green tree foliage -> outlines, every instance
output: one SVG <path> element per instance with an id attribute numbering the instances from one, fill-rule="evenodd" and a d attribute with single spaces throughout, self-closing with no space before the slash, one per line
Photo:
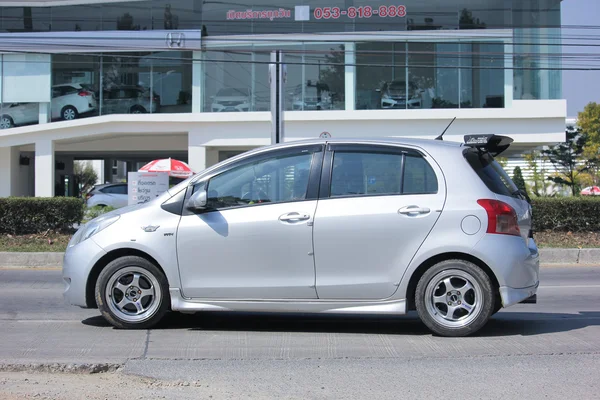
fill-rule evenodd
<path id="1" fill-rule="evenodd" d="M 577 124 L 580 130 L 587 138 L 587 142 L 584 151 L 584 155 L 588 161 L 589 166 L 587 183 L 597 185 L 600 181 L 600 104 L 592 102 L 585 106 L 584 110 L 578 114 L 578 119 Z"/>
<path id="2" fill-rule="evenodd" d="M 546 172 L 544 168 L 540 168 L 540 165 L 544 158 L 539 150 L 536 150 L 524 155 L 524 160 L 525 159 L 531 172 L 532 176 L 532 180 L 531 191 L 535 196 L 540 197 L 547 195 L 547 182 L 545 178 Z"/>
<path id="3" fill-rule="evenodd" d="M 592 102 L 585 106 L 584 110 L 578 114 L 577 124 L 581 132 L 587 136 L 588 141 L 587 146 L 595 146 L 597 149 L 600 145 L 600 104 Z"/>
<path id="4" fill-rule="evenodd" d="M 521 169 L 519 166 L 516 166 L 513 171 L 513 181 L 517 187 L 518 188 L 527 194 L 527 190 L 524 178 L 523 177 Z"/>
<path id="5" fill-rule="evenodd" d="M 548 177 L 547 179 L 557 184 L 566 186 L 570 188 L 573 196 L 577 196 L 581 188 L 581 178 L 588 172 L 589 168 L 588 164 L 583 157 L 587 139 L 586 135 L 577 130 L 566 130 L 566 142 L 560 143 L 547 149 L 542 150 L 542 154 L 553 164 L 557 172 L 554 176 Z"/>
<path id="6" fill-rule="evenodd" d="M 91 164 L 87 162 L 75 161 L 74 164 L 74 173 L 79 184 L 80 193 L 85 193 L 93 187 L 98 181 L 98 177 L 96 173 Z"/>

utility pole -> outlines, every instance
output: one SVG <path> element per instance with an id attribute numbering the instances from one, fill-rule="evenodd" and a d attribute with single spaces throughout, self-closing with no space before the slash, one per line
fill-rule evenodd
<path id="1" fill-rule="evenodd" d="M 285 65 L 283 63 L 283 53 L 280 51 L 273 51 L 271 54 L 271 62 L 269 65 L 270 101 L 272 130 L 271 135 L 271 144 L 281 143 L 284 142 L 284 130 L 283 117 L 285 105 L 285 84 L 287 76 Z"/>

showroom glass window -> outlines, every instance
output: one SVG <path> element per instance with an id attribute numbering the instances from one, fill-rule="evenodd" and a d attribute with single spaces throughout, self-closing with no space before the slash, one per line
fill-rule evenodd
<path id="1" fill-rule="evenodd" d="M 208 51 L 203 55 L 204 89 L 204 96 L 202 100 L 202 111 L 207 112 L 235 112 L 266 111 L 270 110 L 270 93 L 268 77 L 268 65 L 270 58 L 270 51 L 251 46 L 232 46 L 224 47 L 220 50 Z"/>
<path id="2" fill-rule="evenodd" d="M 358 43 L 356 54 L 356 109 L 398 109 L 469 108 L 504 108 L 504 58 L 505 54 L 503 42 L 494 43 L 476 42 L 460 44 L 450 43 L 409 42 L 378 42 Z"/>
<path id="3" fill-rule="evenodd" d="M 300 111 L 341 110 L 345 108 L 345 61 L 344 44 L 330 44 L 307 44 L 287 47 L 284 51 L 284 59 L 287 64 L 287 81 L 285 85 L 285 104 L 286 110 Z"/>
<path id="4" fill-rule="evenodd" d="M 270 158 L 237 167 L 223 173 L 211 179 L 208 184 L 208 203 L 211 208 L 224 208 L 305 200 L 307 191 L 313 153 L 301 153 Z"/>
<path id="5" fill-rule="evenodd" d="M 63 85 L 74 85 L 92 93 L 95 100 L 93 106 L 84 113 L 78 113 L 77 118 L 101 115 L 114 114 L 149 113 L 184 113 L 191 112 L 192 74 L 192 52 L 169 51 L 171 52 L 159 52 L 106 54 L 101 56 L 60 54 L 52 56 L 52 82 L 55 87 Z M 63 99 L 55 98 L 52 104 L 53 117 L 59 118 L 61 108 L 67 105 Z"/>

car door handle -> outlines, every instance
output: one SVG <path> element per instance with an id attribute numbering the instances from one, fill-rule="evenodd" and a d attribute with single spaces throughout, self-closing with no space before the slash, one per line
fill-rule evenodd
<path id="1" fill-rule="evenodd" d="M 431 210 L 428 208 L 416 206 L 409 206 L 399 209 L 398 212 L 399 214 L 408 215 L 422 214 L 426 214 L 430 213 Z"/>
<path id="2" fill-rule="evenodd" d="M 301 221 L 310 219 L 310 215 L 297 213 L 298 212 L 291 212 L 280 216 L 278 220 L 286 222 L 297 221 Z"/>

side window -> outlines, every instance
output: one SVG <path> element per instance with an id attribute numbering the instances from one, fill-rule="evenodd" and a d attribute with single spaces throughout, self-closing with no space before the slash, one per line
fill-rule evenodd
<path id="1" fill-rule="evenodd" d="M 438 181 L 435 173 L 427 161 L 423 157 L 417 156 L 407 155 L 405 162 L 404 182 L 403 193 L 406 194 L 435 194 L 438 190 Z"/>
<path id="2" fill-rule="evenodd" d="M 112 192 L 115 194 L 121 194 L 123 195 L 128 194 L 127 187 L 126 185 L 119 185 L 113 187 L 114 191 Z"/>
<path id="3" fill-rule="evenodd" d="M 363 195 L 401 194 L 401 188 L 402 154 L 369 153 L 365 152 L 341 152 L 335 152 L 331 180 L 331 197 Z"/>
<path id="4" fill-rule="evenodd" d="M 313 153 L 302 153 L 271 158 L 240 166 L 225 172 L 211 179 L 208 184 L 208 204 L 213 208 L 222 208 L 281 202 L 297 201 L 306 199 L 306 193 L 308 188 L 309 176 Z"/>
<path id="5" fill-rule="evenodd" d="M 112 186 L 108 186 L 108 187 L 101 189 L 100 192 L 107 194 L 114 194 L 114 187 Z"/>
<path id="6" fill-rule="evenodd" d="M 54 98 L 62 96 L 62 93 L 61 88 L 53 88 L 52 91 L 52 98 Z"/>

